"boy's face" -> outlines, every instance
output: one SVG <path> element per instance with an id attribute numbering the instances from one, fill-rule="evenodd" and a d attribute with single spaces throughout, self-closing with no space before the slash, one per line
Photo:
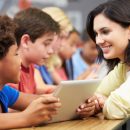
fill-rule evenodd
<path id="1" fill-rule="evenodd" d="M 10 82 L 17 83 L 19 81 L 20 77 L 21 61 L 21 60 L 18 54 L 17 50 L 18 48 L 16 44 L 14 45 L 12 45 L 9 49 L 9 50 L 4 58 L 0 60 L 0 72 L 1 76 L 0 78 L 2 79 L 0 79 L 3 85 L 6 83 Z"/>
<path id="2" fill-rule="evenodd" d="M 33 42 L 30 40 L 28 40 L 27 48 L 23 49 L 25 50 L 23 55 L 22 57 L 24 57 L 24 62 L 26 63 L 25 65 L 35 64 L 40 65 L 42 65 L 46 63 L 48 58 L 54 53 L 52 42 L 54 37 L 54 33 L 49 33 L 45 35 L 44 35 L 39 38 L 38 38 Z"/>
<path id="3" fill-rule="evenodd" d="M 63 32 L 59 33 L 61 34 L 55 34 L 53 42 L 53 48 L 56 54 L 58 52 L 62 46 L 64 46 L 64 43 L 65 45 L 68 39 L 69 35 L 70 34 Z"/>

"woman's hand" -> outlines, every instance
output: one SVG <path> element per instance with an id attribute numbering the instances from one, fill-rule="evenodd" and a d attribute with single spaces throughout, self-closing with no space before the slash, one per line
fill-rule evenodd
<path id="1" fill-rule="evenodd" d="M 106 98 L 106 97 L 100 94 L 95 94 L 95 95 L 89 98 L 84 102 L 86 103 L 81 104 L 77 110 L 77 114 L 82 118 L 85 118 L 96 114 L 100 112 L 102 109 L 104 105 Z"/>

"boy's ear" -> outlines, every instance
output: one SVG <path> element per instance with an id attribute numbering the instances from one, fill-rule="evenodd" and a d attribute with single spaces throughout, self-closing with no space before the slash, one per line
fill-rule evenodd
<path id="1" fill-rule="evenodd" d="M 25 48 L 28 48 L 28 44 L 29 44 L 31 40 L 30 41 L 30 36 L 28 34 L 24 34 L 21 38 L 21 44 L 20 45 Z"/>
<path id="2" fill-rule="evenodd" d="M 130 25 L 129 27 L 129 41 L 130 39 Z"/>

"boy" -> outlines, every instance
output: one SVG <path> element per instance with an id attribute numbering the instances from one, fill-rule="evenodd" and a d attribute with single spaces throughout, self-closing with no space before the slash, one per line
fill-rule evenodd
<path id="1" fill-rule="evenodd" d="M 73 25 L 72 26 L 71 22 L 68 17 L 61 8 L 57 7 L 45 7 L 47 8 L 43 8 L 42 10 L 51 16 L 54 20 L 58 22 L 61 28 L 61 32 L 58 38 L 59 40 L 60 38 L 59 43 L 62 45 L 58 48 L 54 47 L 57 52 L 58 56 L 53 56 L 50 60 L 51 63 L 48 64 L 50 64 L 48 68 L 49 71 L 55 83 L 55 84 L 59 84 L 61 81 L 62 80 L 67 80 L 68 78 L 68 74 L 66 72 L 66 60 L 71 58 L 71 57 L 76 50 L 76 42 L 74 41 L 78 38 L 75 39 L 75 31 Z M 70 68 L 70 72 L 71 74 L 71 70 Z M 58 67 L 55 66 L 59 65 L 58 66 Z M 55 41 L 54 44 L 55 46 Z M 41 66 L 40 68 L 42 68 Z"/>
<path id="2" fill-rule="evenodd" d="M 26 93 L 37 94 L 43 94 L 44 92 L 44 84 L 40 75 L 37 75 L 38 78 L 41 79 L 40 81 L 36 83 L 34 77 L 34 66 L 33 64 L 41 65 L 45 64 L 46 60 L 48 59 L 50 55 L 54 53 L 53 46 L 52 48 L 52 43 L 54 36 L 58 34 L 60 30 L 59 25 L 58 23 L 53 20 L 50 16 L 39 9 L 35 8 L 31 8 L 21 11 L 15 15 L 14 20 L 19 26 L 19 27 L 16 32 L 16 38 L 18 43 L 20 43 L 19 53 L 22 60 L 21 71 L 20 81 L 18 85 L 16 86 L 15 84 L 15 88 L 16 88 L 21 91 Z M 10 85 L 12 86 L 14 87 L 14 85 Z"/>
<path id="3" fill-rule="evenodd" d="M 38 96 L 37 95 L 25 94 L 7 86 L 8 85 L 4 86 L 5 83 L 12 82 L 16 83 L 19 81 L 20 73 L 19 75 L 21 62 L 18 53 L 18 47 L 16 43 L 15 35 L 14 34 L 17 26 L 16 25 L 9 17 L 5 16 L 0 16 L 0 123 L 1 121 L 0 129 L 8 129 L 24 127 L 34 126 L 44 122 L 48 120 L 50 120 L 52 115 L 56 114 L 56 110 L 59 106 L 60 108 L 60 102 L 59 104 L 58 99 L 50 95 Z M 8 107 L 18 110 L 22 110 L 24 111 L 13 113 L 7 113 L 8 111 Z"/>

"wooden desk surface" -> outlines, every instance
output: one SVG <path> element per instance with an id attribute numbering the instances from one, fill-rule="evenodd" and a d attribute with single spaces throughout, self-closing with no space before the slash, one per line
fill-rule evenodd
<path id="1" fill-rule="evenodd" d="M 38 127 L 25 128 L 21 129 L 14 129 L 17 130 L 115 130 L 121 126 L 127 121 L 125 120 L 102 120 L 97 118 L 91 117 L 93 118 L 89 118 L 85 120 L 76 120 L 63 122 L 50 124 L 44 126 Z"/>

